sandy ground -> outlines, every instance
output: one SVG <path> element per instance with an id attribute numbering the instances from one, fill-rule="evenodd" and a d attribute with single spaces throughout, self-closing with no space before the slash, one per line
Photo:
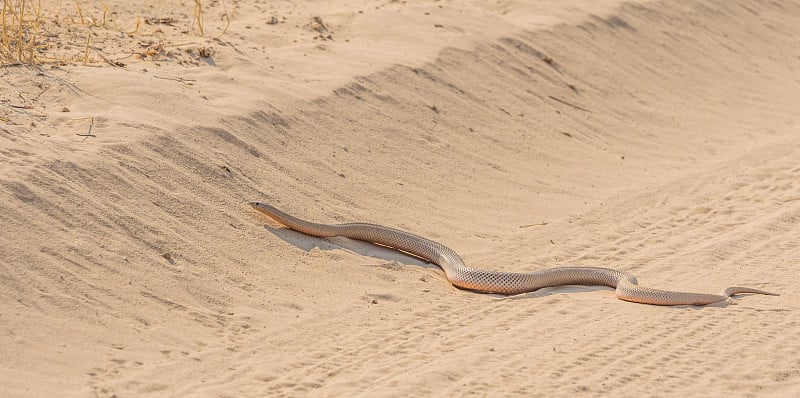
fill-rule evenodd
<path id="1" fill-rule="evenodd" d="M 155 19 L 132 36 L 99 29 L 87 67 L 75 60 L 36 67 L 13 66 L 0 69 L 0 268 L 0 395 L 5 397 L 256 396 L 695 396 L 800 396 L 800 248 L 800 5 L 795 1 L 630 2 L 558 1 L 369 1 L 227 2 L 231 26 L 223 35 L 222 3 L 208 4 L 204 38 L 191 29 L 192 5 L 156 1 L 151 9 L 110 1 L 122 29 L 130 29 L 135 14 Z M 711 307 L 658 307 L 619 301 L 607 287 L 560 287 L 508 299 L 454 289 L 435 266 L 381 247 L 340 238 L 321 240 L 283 229 L 246 205 L 249 200 L 264 200 L 294 214 L 322 222 L 369 221 L 408 230 L 452 246 L 472 267 L 510 271 L 532 270 L 571 264 L 619 268 L 635 274 L 643 286 L 713 293 L 741 284 L 777 292 L 782 296 L 745 296 Z"/>

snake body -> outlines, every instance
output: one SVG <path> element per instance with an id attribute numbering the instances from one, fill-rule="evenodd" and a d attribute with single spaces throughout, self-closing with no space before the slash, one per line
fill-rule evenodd
<path id="1" fill-rule="evenodd" d="M 546 287 L 569 285 L 593 285 L 608 286 L 616 289 L 616 296 L 621 300 L 654 305 L 706 305 L 726 300 L 733 295 L 743 293 L 774 295 L 778 294 L 745 287 L 729 287 L 720 294 L 710 294 L 679 292 L 660 290 L 639 286 L 635 276 L 626 272 L 607 268 L 589 267 L 560 267 L 524 273 L 481 270 L 468 267 L 455 251 L 439 243 L 401 230 L 379 225 L 366 223 L 324 224 L 311 222 L 290 215 L 262 202 L 250 202 L 251 206 L 291 229 L 306 234 L 319 237 L 343 236 L 349 238 L 380 244 L 411 254 L 438 265 L 452 284 L 460 288 L 484 292 L 512 295 L 534 291 Z"/>

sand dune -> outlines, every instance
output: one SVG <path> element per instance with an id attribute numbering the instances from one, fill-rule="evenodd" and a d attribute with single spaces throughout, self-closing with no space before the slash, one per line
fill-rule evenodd
<path id="1" fill-rule="evenodd" d="M 200 39 L 184 48 L 208 48 L 212 55 L 192 65 L 169 58 L 133 61 L 124 67 L 3 68 L 4 99 L 48 85 L 30 110 L 4 113 L 11 122 L 0 127 L 0 353 L 1 396 L 533 396 L 797 396 L 800 392 L 800 318 L 796 269 L 800 261 L 800 49 L 800 5 L 795 2 L 497 2 L 490 6 L 465 1 L 364 3 L 235 4 L 230 30 L 219 39 Z M 299 216 L 322 222 L 368 221 L 407 230 L 451 246 L 473 267 L 512 272 L 573 264 L 618 268 L 635 274 L 643 285 L 665 289 L 714 293 L 738 284 L 778 292 L 781 296 L 745 296 L 711 307 L 658 307 L 618 301 L 611 290 L 598 287 L 550 288 L 510 299 L 458 290 L 449 285 L 438 268 L 386 248 L 341 238 L 321 240 L 284 229 L 247 206 L 248 200 L 263 200 Z M 316 15 L 325 23 L 325 32 L 312 24 Z"/>

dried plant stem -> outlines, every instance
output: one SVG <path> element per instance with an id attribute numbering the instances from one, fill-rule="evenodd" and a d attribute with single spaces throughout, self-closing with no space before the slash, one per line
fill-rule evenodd
<path id="1" fill-rule="evenodd" d="M 23 47 L 21 43 L 24 43 L 23 36 L 24 13 L 25 5 L 25 0 L 21 1 L 19 16 L 18 33 L 17 41 L 18 51 L 18 55 L 17 59 L 22 63 L 22 55 Z"/>
<path id="2" fill-rule="evenodd" d="M 203 22 L 202 17 L 202 7 L 201 0 L 195 0 L 195 24 L 196 22 L 200 32 L 200 36 L 203 36 L 204 34 Z"/>
<path id="3" fill-rule="evenodd" d="M 77 0 L 74 0 L 80 21 L 80 24 L 83 25 L 84 23 L 84 19 L 80 5 Z"/>
<path id="4" fill-rule="evenodd" d="M 84 57 L 84 58 L 83 62 L 85 66 L 88 63 L 89 59 L 90 46 L 91 32 L 87 35 L 87 38 Z"/>

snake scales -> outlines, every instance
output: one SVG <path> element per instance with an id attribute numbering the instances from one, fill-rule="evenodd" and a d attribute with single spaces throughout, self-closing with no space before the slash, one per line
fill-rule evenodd
<path id="1" fill-rule="evenodd" d="M 321 237 L 340 236 L 380 244 L 414 255 L 438 265 L 444 272 L 448 280 L 457 287 L 472 290 L 510 295 L 534 291 L 546 287 L 566 285 L 600 285 L 615 288 L 617 297 L 622 300 L 653 305 L 705 305 L 726 300 L 733 295 L 741 293 L 749 293 L 771 295 L 777 294 L 744 287 L 728 287 L 720 295 L 696 293 L 677 292 L 653 289 L 639 286 L 635 276 L 626 272 L 607 268 L 587 267 L 560 267 L 525 273 L 491 271 L 469 268 L 455 251 L 437 242 L 403 231 L 379 225 L 364 223 L 350 223 L 333 225 L 314 223 L 294 217 L 262 202 L 250 202 L 251 206 L 291 229 L 310 235 Z"/>

